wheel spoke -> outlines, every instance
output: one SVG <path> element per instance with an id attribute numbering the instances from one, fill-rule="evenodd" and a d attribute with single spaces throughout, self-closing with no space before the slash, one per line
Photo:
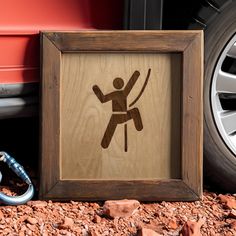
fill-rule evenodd
<path id="1" fill-rule="evenodd" d="M 214 98 L 215 99 L 215 103 L 217 108 L 217 110 L 219 113 L 224 112 L 222 106 L 220 99 L 219 94 L 216 94 Z"/>
<path id="2" fill-rule="evenodd" d="M 234 58 L 236 58 L 236 43 L 234 43 L 234 44 L 227 53 L 227 56 Z"/>
<path id="3" fill-rule="evenodd" d="M 222 123 L 227 134 L 230 135 L 236 132 L 236 111 L 231 111 L 229 112 L 225 112 L 221 113 L 221 117 Z"/>
<path id="4" fill-rule="evenodd" d="M 211 102 L 212 110 L 216 127 L 222 138 L 227 147 L 236 155 L 236 33 L 232 38 L 226 45 L 219 58 L 214 70 L 211 86 Z"/>
<path id="5" fill-rule="evenodd" d="M 218 93 L 235 93 L 236 95 L 236 76 L 226 72 L 220 71 L 217 78 L 216 85 L 216 89 Z"/>

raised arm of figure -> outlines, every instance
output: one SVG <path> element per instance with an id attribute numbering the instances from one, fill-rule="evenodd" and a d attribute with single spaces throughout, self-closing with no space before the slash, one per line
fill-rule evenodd
<path id="1" fill-rule="evenodd" d="M 140 72 L 139 71 L 135 71 L 129 80 L 127 84 L 124 89 L 124 93 L 127 97 L 128 96 L 133 87 L 137 80 L 140 75 Z"/>
<path id="2" fill-rule="evenodd" d="M 111 98 L 110 94 L 104 95 L 100 89 L 97 85 L 94 85 L 93 88 L 93 90 L 95 94 L 102 104 L 103 103 L 104 103 L 111 100 Z"/>

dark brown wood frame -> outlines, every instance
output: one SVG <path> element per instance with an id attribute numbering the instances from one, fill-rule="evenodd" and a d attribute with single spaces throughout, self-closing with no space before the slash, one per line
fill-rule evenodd
<path id="1" fill-rule="evenodd" d="M 158 201 L 162 200 L 169 201 L 188 201 L 197 200 L 202 197 L 202 141 L 203 137 L 202 118 L 203 48 L 203 35 L 202 31 L 88 31 L 84 32 L 44 32 L 41 37 L 42 49 L 42 106 L 41 129 L 42 133 L 41 142 L 41 164 L 40 199 L 66 200 L 70 199 L 89 200 L 99 200 L 112 199 L 133 198 L 144 201 Z M 145 52 L 168 53 L 181 53 L 183 59 L 182 64 L 183 78 L 182 82 L 181 141 L 181 171 L 182 175 L 181 179 L 131 181 L 97 180 L 60 180 L 60 87 L 61 67 L 61 54 L 64 52 L 88 52 Z"/>

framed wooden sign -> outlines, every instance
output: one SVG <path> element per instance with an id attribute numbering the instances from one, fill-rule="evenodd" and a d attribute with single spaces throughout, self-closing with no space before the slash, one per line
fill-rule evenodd
<path id="1" fill-rule="evenodd" d="M 98 200 L 132 198 L 145 201 L 154 201 L 159 200 L 174 201 L 178 200 L 189 201 L 201 198 L 202 192 L 202 87 L 203 65 L 203 36 L 202 31 L 87 31 L 85 32 L 46 32 L 42 34 L 42 140 L 40 197 L 44 199 L 66 200 L 70 199 L 87 200 Z"/>

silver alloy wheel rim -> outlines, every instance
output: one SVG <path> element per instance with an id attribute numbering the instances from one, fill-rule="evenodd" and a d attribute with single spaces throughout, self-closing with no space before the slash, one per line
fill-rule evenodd
<path id="1" fill-rule="evenodd" d="M 221 54 L 216 66 L 213 76 L 211 92 L 211 103 L 213 115 L 216 124 L 219 132 L 221 136 L 225 143 L 232 152 L 236 155 L 236 111 L 223 110 L 220 100 L 220 94 L 236 95 L 236 75 L 226 72 L 222 71 L 222 65 L 227 56 L 236 59 L 236 35 L 234 35 L 225 48 Z"/>

